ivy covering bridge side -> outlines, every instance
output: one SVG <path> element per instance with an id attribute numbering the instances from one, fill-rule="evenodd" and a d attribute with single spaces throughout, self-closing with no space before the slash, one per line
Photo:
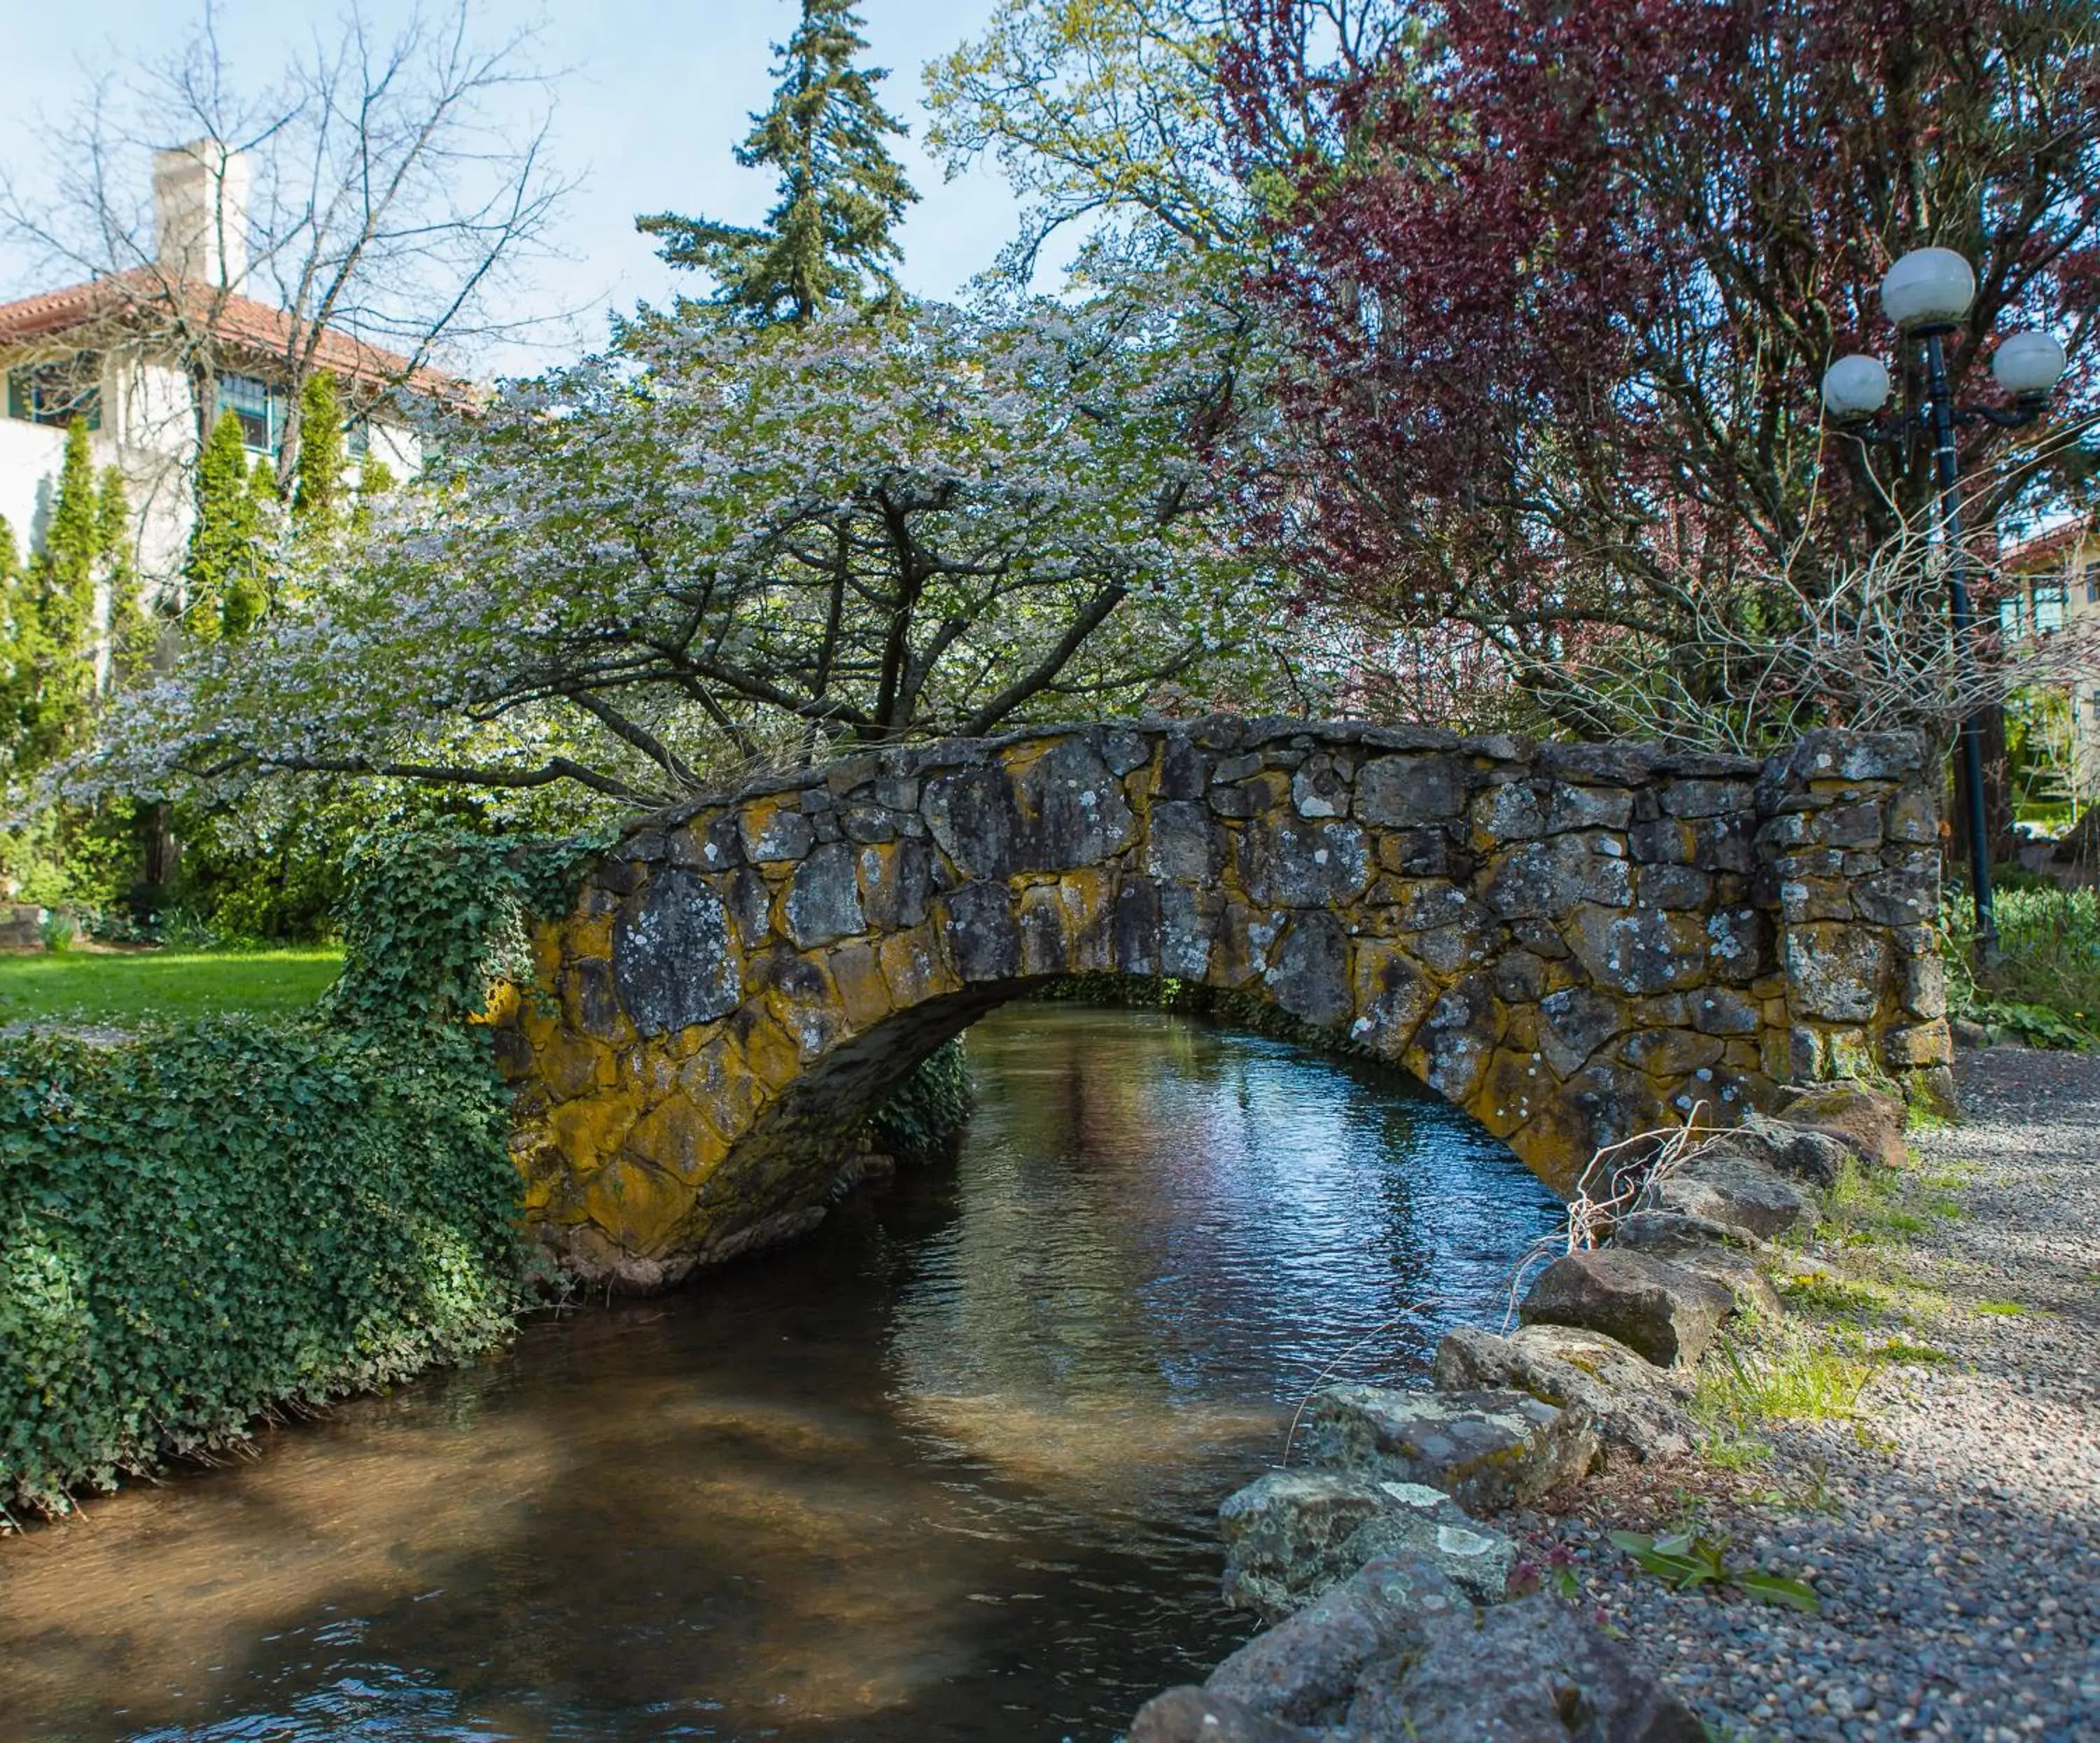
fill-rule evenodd
<path id="1" fill-rule="evenodd" d="M 54 1031 L 0 1039 L 0 1510 L 57 1513 L 126 1473 L 238 1444 L 262 1419 L 476 1356 L 502 1340 L 530 1297 L 532 1265 L 518 1220 L 518 1178 L 507 1152 L 508 1101 L 484 1035 L 470 1025 L 492 976 L 515 967 L 529 911 L 559 901 L 585 844 L 462 836 L 371 840 L 352 857 L 344 975 L 315 1009 L 282 1017 L 227 1017 L 153 1027 L 115 1047 Z"/>

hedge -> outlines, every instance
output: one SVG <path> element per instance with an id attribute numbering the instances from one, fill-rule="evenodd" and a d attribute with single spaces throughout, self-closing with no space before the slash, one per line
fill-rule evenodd
<path id="1" fill-rule="evenodd" d="M 266 1412 L 389 1383 L 434 1362 L 455 1361 L 487 1348 L 509 1330 L 525 1259 L 515 1220 L 516 1173 L 505 1150 L 505 1097 L 478 1037 L 446 1028 L 344 1029 L 229 1017 L 161 1032 L 121 1048 L 30 1036 L 0 1042 L 0 1506 L 62 1511 L 70 1491 L 111 1488 L 118 1473 L 237 1442 Z"/>
<path id="2" fill-rule="evenodd" d="M 0 1036 L 0 1511 L 64 1511 L 75 1493 L 112 1488 L 120 1474 L 239 1443 L 260 1419 L 472 1357 L 502 1339 L 527 1300 L 533 1267 L 519 1220 L 518 1173 L 506 1150 L 510 1095 L 494 1069 L 487 1032 L 472 1023 L 492 977 L 522 969 L 527 916 L 561 908 L 593 840 L 395 836 L 363 841 L 349 858 L 345 973 L 316 1010 L 294 1018 L 226 1017 L 154 1029 L 114 1047 L 58 1035 Z M 968 1084 L 959 1043 L 927 1060 L 877 1119 L 881 1141 L 902 1154 L 929 1149 L 968 1113 Z"/>

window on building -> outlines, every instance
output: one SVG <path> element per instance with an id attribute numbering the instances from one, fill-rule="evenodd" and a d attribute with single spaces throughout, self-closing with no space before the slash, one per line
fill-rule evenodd
<path id="1" fill-rule="evenodd" d="M 2037 633 L 2053 633 L 2062 629 L 2065 620 L 2067 589 L 2061 580 L 2039 581 L 2033 587 L 2033 624 Z"/>
<path id="2" fill-rule="evenodd" d="M 102 359 L 99 353 L 82 351 L 68 359 L 15 368 L 7 375 L 7 413 L 11 418 L 54 426 L 68 426 L 75 417 L 85 417 L 90 430 L 100 428 L 102 406 Z"/>
<path id="3" fill-rule="evenodd" d="M 368 453 L 370 444 L 370 427 L 368 420 L 360 418 L 351 421 L 347 426 L 345 432 L 346 449 L 351 457 L 361 460 Z"/>
<path id="4" fill-rule="evenodd" d="M 2084 582 L 2086 602 L 2089 604 L 2100 604 L 2100 560 L 2087 561 L 2084 566 Z"/>
<path id="5" fill-rule="evenodd" d="M 287 398 L 283 391 L 255 377 L 223 374 L 218 378 L 218 404 L 221 412 L 232 411 L 240 421 L 245 446 L 252 452 L 275 457 L 282 442 Z"/>
<path id="6" fill-rule="evenodd" d="M 2009 642 L 2021 639 L 2026 633 L 2026 598 L 2021 592 L 2011 592 L 2000 600 L 1998 608 L 2001 634 Z"/>

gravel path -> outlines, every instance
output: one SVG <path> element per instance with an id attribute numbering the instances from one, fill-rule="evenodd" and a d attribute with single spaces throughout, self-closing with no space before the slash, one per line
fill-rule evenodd
<path id="1" fill-rule="evenodd" d="M 1775 1428 L 1772 1460 L 1742 1473 L 1630 1471 L 1594 1484 L 1569 1516 L 1524 1521 L 1542 1564 L 1557 1545 L 1590 1600 L 1727 1739 L 1904 1738 L 2100 1740 L 2100 1057 L 2005 1048 L 1963 1056 L 1960 1074 L 1967 1123 L 1912 1141 L 1921 1169 L 1959 1171 L 1965 1216 L 1916 1234 L 1906 1260 L 1953 1302 L 1899 1332 L 1956 1357 L 1950 1365 L 1882 1366 L 1862 1396 L 1857 1419 Z M 1731 1555 L 1810 1581 L 1823 1599 L 1821 1614 L 1807 1617 L 1727 1595 L 1675 1594 L 1641 1573 L 1603 1537 L 1608 1528 L 1666 1529 L 1683 1517 L 1687 1489 L 1705 1493 L 1701 1519 L 1731 1533 Z"/>

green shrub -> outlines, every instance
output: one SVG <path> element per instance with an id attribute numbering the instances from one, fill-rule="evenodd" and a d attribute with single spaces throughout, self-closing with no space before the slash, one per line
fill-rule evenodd
<path id="1" fill-rule="evenodd" d="M 362 842 L 346 869 L 345 971 L 317 1011 L 289 1018 L 219 1017 L 147 1030 L 136 1043 L 108 1048 L 46 1035 L 0 1038 L 0 1505 L 60 1511 L 72 1492 L 111 1486 L 120 1472 L 236 1442 L 266 1413 L 385 1383 L 484 1349 L 505 1335 L 524 1291 L 527 1262 L 516 1209 L 519 1181 L 507 1151 L 510 1098 L 494 1068 L 488 1035 L 465 1021 L 481 1009 L 490 975 L 516 959 L 528 910 L 565 902 L 585 842 L 392 835 Z"/>
<path id="2" fill-rule="evenodd" d="M 482 1038 L 462 1029 L 223 1018 L 156 1032 L 139 1045 L 103 1048 L 59 1038 L 12 1037 L 0 1043 L 0 1506 L 62 1510 L 69 1492 L 110 1487 L 118 1472 L 236 1442 L 263 1413 L 393 1382 L 430 1364 L 471 1357 L 504 1335 L 519 1296 L 524 1257 L 514 1211 L 518 1180 L 506 1151 L 507 1101 Z"/>
<path id="3" fill-rule="evenodd" d="M 968 1118 L 974 1101 L 961 1036 L 953 1038 L 924 1060 L 896 1089 L 869 1123 L 878 1148 L 902 1160 L 919 1159 L 936 1152 Z"/>
<path id="4" fill-rule="evenodd" d="M 1973 968 L 1974 919 L 1963 890 L 1948 890 L 1943 953 L 1948 968 L 1950 1012 L 2035 1045 L 2078 1048 L 2100 1036 L 2100 889 L 2067 890 L 2051 886 L 1996 891 L 1994 907 L 2002 957 L 1996 965 Z"/>

